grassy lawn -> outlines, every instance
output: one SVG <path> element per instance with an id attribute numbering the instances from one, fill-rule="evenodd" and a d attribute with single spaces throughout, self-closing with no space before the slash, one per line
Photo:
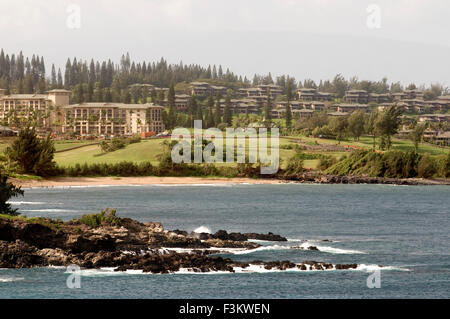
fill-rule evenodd
<path id="1" fill-rule="evenodd" d="M 82 141 L 74 140 L 64 140 L 62 141 L 54 141 L 55 150 L 58 152 L 61 151 L 67 150 L 69 149 L 87 145 L 99 143 L 96 141 L 88 141 L 80 140 Z"/>
<path id="2" fill-rule="evenodd" d="M 434 156 L 437 155 L 446 154 L 450 151 L 450 147 L 438 147 L 438 146 L 426 143 L 420 143 L 418 152 L 422 154 L 427 153 Z M 373 142 L 372 138 L 369 136 L 364 136 L 360 138 L 360 141 L 355 141 L 352 139 L 341 141 L 342 146 L 348 145 L 353 146 L 364 148 L 372 148 Z M 399 150 L 403 151 L 414 150 L 414 146 L 412 141 L 408 140 L 400 139 L 393 138 L 392 142 L 393 142 L 392 150 Z M 301 136 L 295 136 L 308 144 L 308 142 L 312 143 L 316 142 L 319 144 L 329 144 L 336 145 L 338 142 L 335 140 Z"/>
<path id="3" fill-rule="evenodd" d="M 82 164 L 86 163 L 90 164 L 95 163 L 115 163 L 123 161 L 142 162 L 149 161 L 153 164 L 157 164 L 157 155 L 162 152 L 162 140 L 158 139 L 144 140 L 139 143 L 131 144 L 122 149 L 110 153 L 102 154 L 100 147 L 97 145 L 91 145 L 76 149 L 58 153 L 55 154 L 55 159 L 58 165 L 63 166 L 72 166 L 78 163 Z"/>

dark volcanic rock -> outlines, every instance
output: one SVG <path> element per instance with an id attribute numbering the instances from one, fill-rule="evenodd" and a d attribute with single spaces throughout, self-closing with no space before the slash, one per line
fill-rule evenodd
<path id="1" fill-rule="evenodd" d="M 259 240 L 274 241 L 287 241 L 287 239 L 286 238 L 276 234 L 270 232 L 267 234 L 249 233 L 245 233 L 244 235 L 249 239 Z"/>
<path id="2" fill-rule="evenodd" d="M 199 272 L 220 271 L 234 272 L 235 267 L 247 268 L 250 263 L 246 262 L 237 262 L 230 259 L 211 255 L 215 252 L 214 248 L 230 248 L 253 249 L 261 246 L 257 243 L 249 242 L 248 239 L 283 241 L 285 238 L 271 233 L 265 234 L 247 233 L 249 234 L 231 233 L 221 230 L 213 234 L 199 234 L 206 239 L 195 238 L 183 231 L 174 231 L 170 232 L 164 229 L 160 223 L 141 223 L 127 218 L 121 219 L 120 226 L 103 224 L 96 228 L 90 227 L 77 221 L 63 222 L 41 219 L 38 223 L 34 220 L 0 218 L 0 268 L 22 268 L 53 265 L 64 266 L 75 264 L 85 268 L 116 267 L 119 272 L 129 269 L 137 269 L 153 273 L 170 273 L 185 269 Z M 302 270 L 313 269 L 319 270 L 332 269 L 333 265 L 319 262 L 307 261 L 299 266 L 289 261 L 275 261 L 269 262 L 255 261 L 250 264 L 259 265 L 267 269 L 274 269 L 285 270 L 297 267 Z M 168 249 L 161 248 L 189 248 L 189 253 L 172 252 Z M 356 264 L 336 265 L 336 269 L 356 269 Z M 318 249 L 312 246 L 308 249 Z"/>

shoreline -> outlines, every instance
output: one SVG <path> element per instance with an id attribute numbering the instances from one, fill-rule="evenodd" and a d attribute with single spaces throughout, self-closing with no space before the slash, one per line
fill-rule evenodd
<path id="1" fill-rule="evenodd" d="M 159 177 L 155 176 L 133 177 L 110 177 L 57 177 L 39 180 L 24 180 L 11 178 L 12 183 L 23 188 L 36 188 L 69 187 L 130 186 L 161 185 L 209 185 L 222 184 L 226 185 L 239 184 L 249 184 L 253 185 L 260 184 L 334 184 L 380 184 L 403 185 L 450 185 L 450 179 L 430 179 L 414 178 L 404 179 L 382 178 L 372 178 L 352 176 L 342 176 L 344 177 L 332 176 L 310 177 L 306 176 L 285 178 L 255 178 L 235 177 L 231 178 L 219 177 Z"/>
<path id="2" fill-rule="evenodd" d="M 59 177 L 40 180 L 23 180 L 12 178 L 11 181 L 17 186 L 24 188 L 41 188 L 64 187 L 102 186 L 128 186 L 161 185 L 188 185 L 239 184 L 284 184 L 288 182 L 283 180 L 275 179 L 234 178 L 225 178 L 213 177 L 209 178 L 205 177 L 164 177 L 146 176 L 144 177 Z"/>

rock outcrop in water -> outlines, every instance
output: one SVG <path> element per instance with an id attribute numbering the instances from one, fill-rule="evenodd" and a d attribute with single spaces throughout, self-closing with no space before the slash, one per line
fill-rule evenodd
<path id="1" fill-rule="evenodd" d="M 245 269 L 251 265 L 269 270 L 284 270 L 289 269 L 308 270 L 343 269 L 356 268 L 356 265 L 334 265 L 317 262 L 306 262 L 297 265 L 289 261 L 277 261 L 269 262 L 255 261 L 250 263 L 238 262 L 228 258 L 209 255 L 224 248 L 254 249 L 260 247 L 259 243 L 249 242 L 248 239 L 255 239 L 279 241 L 285 241 L 285 238 L 271 233 L 265 234 L 248 233 L 244 234 L 219 231 L 214 234 L 189 234 L 181 230 L 171 231 L 165 230 L 160 223 L 149 222 L 143 223 L 127 218 L 117 218 L 118 222 L 111 223 L 103 221 L 98 227 L 91 227 L 77 220 L 65 222 L 42 218 L 0 218 L 0 268 L 22 268 L 52 266 L 67 266 L 73 264 L 86 268 L 116 267 L 117 271 L 134 270 L 155 273 L 170 273 L 185 269 L 195 272 L 224 271 L 234 272 L 236 268 Z M 177 251 L 188 248 L 189 252 Z"/>
<path id="2" fill-rule="evenodd" d="M 301 183 L 334 184 L 379 184 L 402 185 L 450 185 L 450 181 L 447 179 L 434 179 L 412 178 L 396 178 L 378 177 L 374 177 L 355 175 L 334 175 L 326 174 L 316 171 L 309 171 L 301 174 L 285 175 L 279 178 L 288 181 L 293 181 Z"/>
<path id="3" fill-rule="evenodd" d="M 270 232 L 266 234 L 254 233 L 239 233 L 233 232 L 229 233 L 224 230 L 220 230 L 213 234 L 205 233 L 197 233 L 193 232 L 189 235 L 198 238 L 201 240 L 208 240 L 215 239 L 229 241 L 236 241 L 240 242 L 243 241 L 247 241 L 250 239 L 254 240 L 275 241 L 287 241 L 286 238 L 276 234 Z M 177 232 L 181 232 L 178 229 Z M 186 237 L 187 235 L 186 231 L 185 233 Z"/>

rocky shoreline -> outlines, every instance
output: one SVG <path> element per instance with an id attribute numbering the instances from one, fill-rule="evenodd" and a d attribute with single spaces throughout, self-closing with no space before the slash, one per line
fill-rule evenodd
<path id="1" fill-rule="evenodd" d="M 306 261 L 296 264 L 290 261 L 264 261 L 241 262 L 219 256 L 211 255 L 220 251 L 224 248 L 245 250 L 259 248 L 260 244 L 248 240 L 287 241 L 284 237 L 270 233 L 266 234 L 250 233 L 231 233 L 221 230 L 214 234 L 185 232 L 180 230 L 170 231 L 164 229 L 160 223 L 151 222 L 143 223 L 127 218 L 115 217 L 113 222 L 105 221 L 95 227 L 89 226 L 79 220 L 65 222 L 42 218 L 0 217 L 0 268 L 22 268 L 77 265 L 83 268 L 94 269 L 105 267 L 114 267 L 116 271 L 139 270 L 150 273 L 172 273 L 187 269 L 192 272 L 205 272 L 218 271 L 233 272 L 237 269 L 245 270 L 256 266 L 266 270 L 308 270 L 357 269 L 357 264 L 334 264 L 312 261 Z M 167 248 L 189 249 L 189 252 L 172 251 Z M 306 249 L 317 250 L 313 245 Z"/>
<path id="2" fill-rule="evenodd" d="M 326 184 L 379 184 L 402 185 L 450 185 L 450 179 L 434 179 L 412 178 L 397 178 L 375 177 L 352 175 L 344 175 L 346 176 L 323 174 L 314 171 L 301 174 L 278 177 L 285 181 L 303 183 Z"/>

